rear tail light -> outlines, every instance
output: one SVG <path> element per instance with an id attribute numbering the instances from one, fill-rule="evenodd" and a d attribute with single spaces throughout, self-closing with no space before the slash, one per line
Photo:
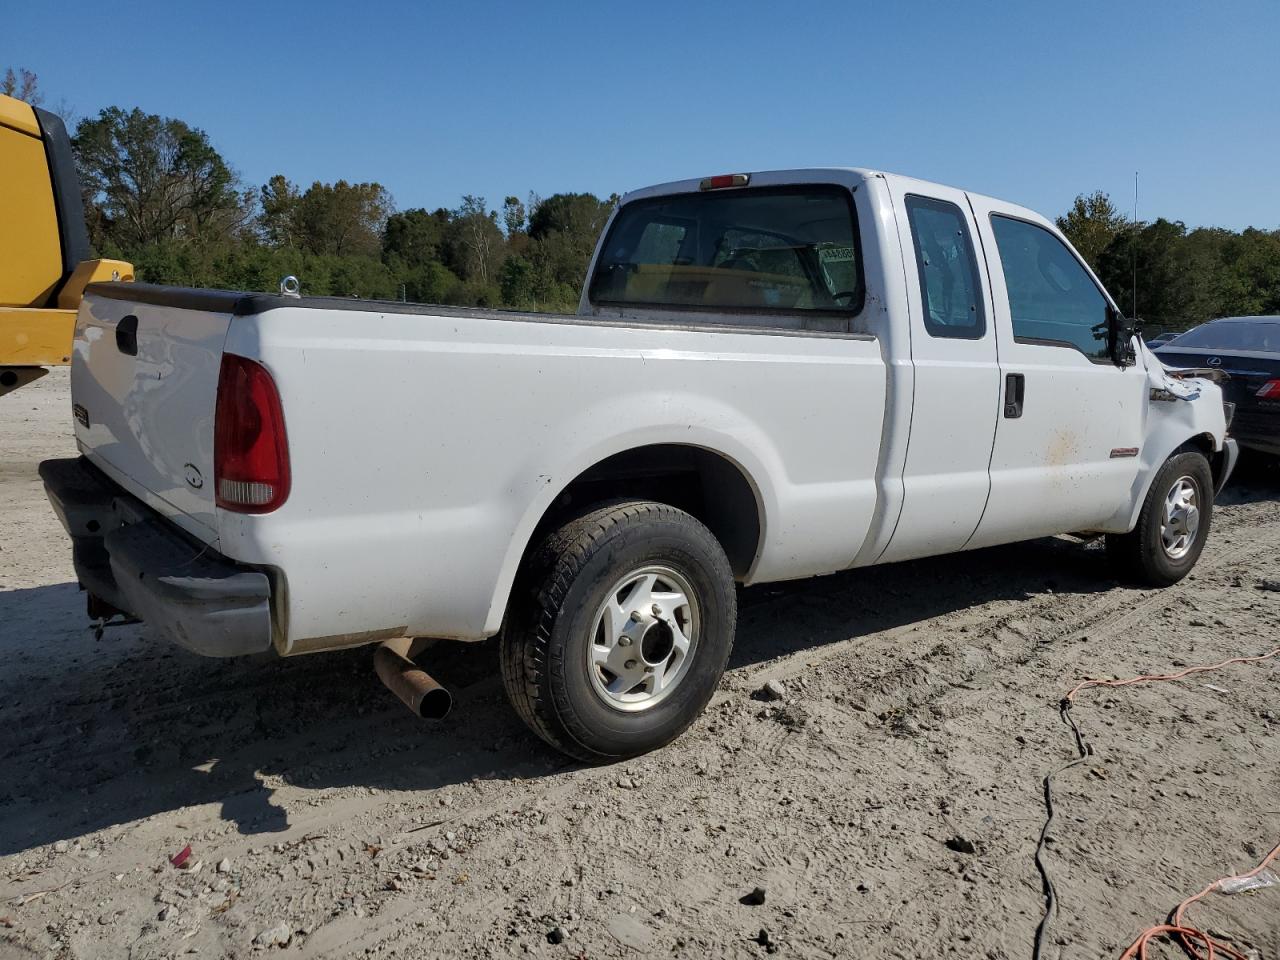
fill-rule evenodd
<path id="1" fill-rule="evenodd" d="M 219 507 L 242 513 L 265 513 L 278 508 L 289 495 L 291 478 L 285 425 L 278 392 L 270 375 L 262 365 L 241 356 L 223 353 L 218 383 L 215 420 L 214 463 L 216 502 Z"/>
<path id="2" fill-rule="evenodd" d="M 1256 393 L 1256 397 L 1266 399 L 1280 399 L 1280 379 L 1272 379 L 1261 387 Z"/>

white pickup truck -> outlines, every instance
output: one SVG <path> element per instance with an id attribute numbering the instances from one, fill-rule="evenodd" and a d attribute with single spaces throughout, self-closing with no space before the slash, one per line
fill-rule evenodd
<path id="1" fill-rule="evenodd" d="M 1052 224 L 1027 208 L 951 188 L 867 169 L 812 169 L 721 176 L 659 185 L 626 195 L 603 233 L 574 317 L 110 283 L 91 286 L 79 312 L 71 367 L 78 458 L 41 465 L 49 497 L 69 533 L 92 617 L 131 614 L 200 655 L 302 654 L 379 641 L 379 674 L 424 715 L 447 708 L 447 696 L 405 658 L 408 636 L 478 640 L 500 633 L 504 684 L 522 719 L 557 749 L 590 762 L 635 755 L 675 739 L 707 704 L 725 667 L 735 631 L 736 587 L 1066 533 L 1103 534 L 1123 573 L 1153 586 L 1177 582 L 1195 563 L 1208 534 L 1212 503 L 1237 456 L 1217 383 L 1165 368 L 1128 329 L 1113 300 Z"/>

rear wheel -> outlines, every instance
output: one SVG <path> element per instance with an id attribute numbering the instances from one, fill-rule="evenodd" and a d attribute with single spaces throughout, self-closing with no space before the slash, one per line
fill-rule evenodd
<path id="1" fill-rule="evenodd" d="M 1198 451 L 1183 451 L 1170 457 L 1157 474 L 1149 490 L 1134 531 L 1123 535 L 1107 535 L 1108 552 L 1121 576 L 1149 586 L 1167 586 L 1181 580 L 1195 565 L 1207 539 L 1212 515 L 1214 490 L 1212 473 L 1207 458 Z"/>
<path id="2" fill-rule="evenodd" d="M 587 762 L 602 762 L 638 755 L 671 742 L 697 718 L 714 692 L 728 660 L 736 621 L 736 598 L 730 565 L 714 535 L 691 515 L 668 505 L 647 501 L 629 501 L 602 506 L 552 532 L 530 556 L 520 575 L 500 647 L 504 684 L 515 709 L 532 730 L 557 749 Z"/>

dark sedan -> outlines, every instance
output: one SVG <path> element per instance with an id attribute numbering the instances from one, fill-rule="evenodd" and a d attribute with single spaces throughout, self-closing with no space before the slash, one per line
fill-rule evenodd
<path id="1" fill-rule="evenodd" d="M 1231 377 L 1223 386 L 1225 400 L 1235 403 L 1235 414 L 1229 430 L 1241 446 L 1280 457 L 1280 316 L 1226 317 L 1211 321 L 1152 349 L 1162 362 L 1172 367 L 1204 367 L 1220 369 Z"/>

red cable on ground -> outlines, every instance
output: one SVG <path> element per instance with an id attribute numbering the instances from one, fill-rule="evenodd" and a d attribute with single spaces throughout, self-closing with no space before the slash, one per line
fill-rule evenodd
<path id="1" fill-rule="evenodd" d="M 1247 956 L 1226 943 L 1215 939 L 1202 930 L 1188 925 L 1183 917 L 1189 907 L 1228 881 L 1252 878 L 1260 873 L 1280 855 L 1280 844 L 1277 844 L 1254 869 L 1244 874 L 1219 878 L 1194 895 L 1183 901 L 1172 913 L 1171 922 L 1154 926 L 1143 932 L 1121 956 L 1119 960 L 1147 960 L 1149 944 L 1156 938 L 1165 935 L 1172 935 L 1189 954 L 1198 960 L 1248 960 Z M 1089 679 L 1081 681 L 1064 697 L 1063 710 L 1067 711 L 1078 693 L 1089 687 L 1122 687 L 1151 682 L 1179 680 L 1191 675 L 1217 670 L 1230 665 L 1263 661 L 1280 655 L 1280 646 L 1268 652 L 1257 656 L 1231 658 L 1215 664 L 1191 667 L 1176 673 L 1157 675 L 1144 675 L 1121 680 L 1103 680 Z"/>
<path id="2" fill-rule="evenodd" d="M 1280 646 L 1268 652 L 1257 656 L 1232 658 L 1214 664 L 1191 667 L 1176 673 L 1159 675 L 1143 675 L 1122 680 L 1108 680 L 1086 679 L 1077 684 L 1067 695 L 1065 699 L 1070 703 L 1081 690 L 1093 686 L 1122 687 L 1146 682 L 1178 680 L 1194 674 L 1216 670 L 1233 664 L 1258 662 L 1280 655 Z"/>
<path id="3" fill-rule="evenodd" d="M 1219 878 L 1199 892 L 1183 901 L 1173 913 L 1172 922 L 1149 928 L 1123 953 L 1120 960 L 1147 960 L 1147 947 L 1154 938 L 1171 933 L 1180 940 L 1183 947 L 1193 956 L 1202 960 L 1214 960 L 1220 954 L 1230 960 L 1248 960 L 1247 956 L 1224 942 L 1216 940 L 1203 931 L 1184 923 L 1183 915 L 1188 907 L 1219 887 L 1225 882 L 1252 878 L 1268 866 L 1280 853 L 1280 844 L 1276 845 L 1254 869 L 1242 875 Z M 1203 954 L 1193 941 L 1197 941 L 1208 950 Z"/>

